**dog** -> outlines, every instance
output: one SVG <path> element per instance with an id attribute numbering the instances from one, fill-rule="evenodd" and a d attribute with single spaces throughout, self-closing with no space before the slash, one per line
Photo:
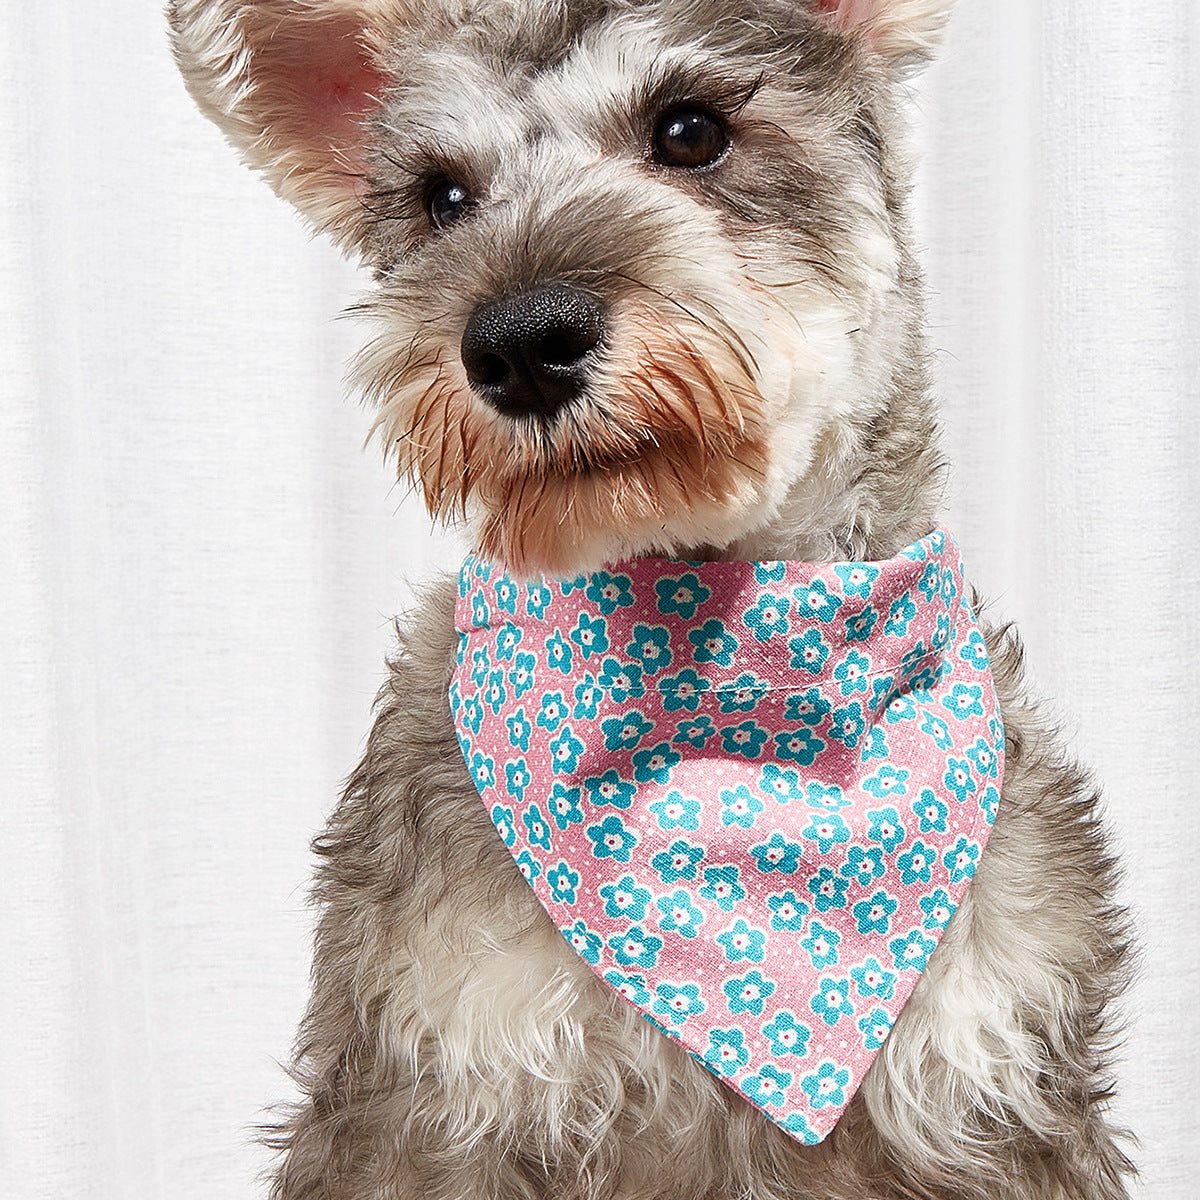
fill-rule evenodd
<path id="1" fill-rule="evenodd" d="M 498 562 L 513 580 L 564 580 L 620 562 L 884 562 L 934 529 L 943 471 L 908 212 L 904 82 L 936 49 L 952 0 L 172 0 L 168 12 L 176 56 L 193 98 L 279 194 L 374 273 L 374 290 L 359 310 L 375 329 L 355 368 L 384 444 L 437 516 L 462 522 L 480 562 Z M 1070 757 L 1027 684 L 1016 632 L 980 619 L 1003 725 L 1004 786 L 991 840 L 954 918 L 831 1135 L 807 1145 L 781 1128 L 607 986 L 563 938 L 498 835 L 459 746 L 451 708 L 458 647 L 453 580 L 433 584 L 400 628 L 400 642 L 364 757 L 320 838 L 313 989 L 293 1068 L 303 1098 L 274 1131 L 276 1200 L 557 1199 L 587 1200 L 1117 1200 L 1134 1168 L 1106 1115 L 1114 1028 L 1108 1010 L 1130 974 L 1130 939 L 1090 777 Z"/>

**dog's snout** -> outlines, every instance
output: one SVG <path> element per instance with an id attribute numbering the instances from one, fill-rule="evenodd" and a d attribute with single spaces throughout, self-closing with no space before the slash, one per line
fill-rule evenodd
<path id="1" fill-rule="evenodd" d="M 496 409 L 514 415 L 551 416 L 581 393 L 594 366 L 606 329 L 605 309 L 600 300 L 579 288 L 559 283 L 539 287 L 478 307 L 468 321 L 461 344 L 462 361 L 473 388 Z"/>

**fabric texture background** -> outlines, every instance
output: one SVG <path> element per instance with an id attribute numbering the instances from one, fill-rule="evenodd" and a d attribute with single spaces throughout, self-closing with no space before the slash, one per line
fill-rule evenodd
<path id="1" fill-rule="evenodd" d="M 0 792 L 5 866 L 0 875 L 0 1197 L 24 1200 L 223 1200 L 259 1194 L 267 1157 L 252 1140 L 265 1106 L 291 1094 L 281 1069 L 306 993 L 308 844 L 361 746 L 395 615 L 435 563 L 452 568 L 460 554 L 361 444 L 369 421 L 339 385 L 359 331 L 333 318 L 364 285 L 244 170 L 183 94 L 154 2 L 43 3 L 0 7 Z M 947 514 L 975 581 L 1025 633 L 1033 672 L 1079 752 L 1102 777 L 1144 947 L 1142 977 L 1128 1000 L 1118 1111 L 1141 1135 L 1142 1195 L 1167 1200 L 1195 1194 L 1200 1048 L 1190 1026 L 1199 985 L 1200 826 L 1193 816 L 1200 680 L 1191 657 L 1199 641 L 1200 391 L 1200 10 L 1193 1 L 964 0 L 942 60 L 920 84 L 918 233 L 928 273 L 949 459 Z"/>

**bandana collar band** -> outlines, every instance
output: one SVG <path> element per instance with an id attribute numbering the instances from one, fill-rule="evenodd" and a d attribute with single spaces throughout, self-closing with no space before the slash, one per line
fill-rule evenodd
<path id="1" fill-rule="evenodd" d="M 490 816 L 522 873 L 570 945 L 614 991 L 800 1142 L 819 1143 L 837 1123 L 909 996 L 970 884 L 997 812 L 1003 768 L 1003 732 L 984 642 L 965 599 L 958 547 L 947 533 L 939 529 L 886 562 L 829 564 L 633 560 L 575 580 L 519 584 L 482 561 L 468 559 L 460 575 L 456 619 L 461 644 L 449 700 L 465 760 Z"/>

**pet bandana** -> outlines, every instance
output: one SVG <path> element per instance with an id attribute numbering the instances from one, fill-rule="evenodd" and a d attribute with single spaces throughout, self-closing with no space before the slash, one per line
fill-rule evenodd
<path id="1" fill-rule="evenodd" d="M 566 940 L 607 984 L 730 1086 L 803 1143 L 819 1143 L 836 1124 L 926 966 L 975 873 L 999 804 L 1004 737 L 984 642 L 965 598 L 958 547 L 937 529 L 887 562 L 830 564 L 635 560 L 567 582 L 519 584 L 483 561 L 468 559 L 461 572 L 455 618 L 461 645 L 449 699 L 466 763 L 501 838 Z"/>

